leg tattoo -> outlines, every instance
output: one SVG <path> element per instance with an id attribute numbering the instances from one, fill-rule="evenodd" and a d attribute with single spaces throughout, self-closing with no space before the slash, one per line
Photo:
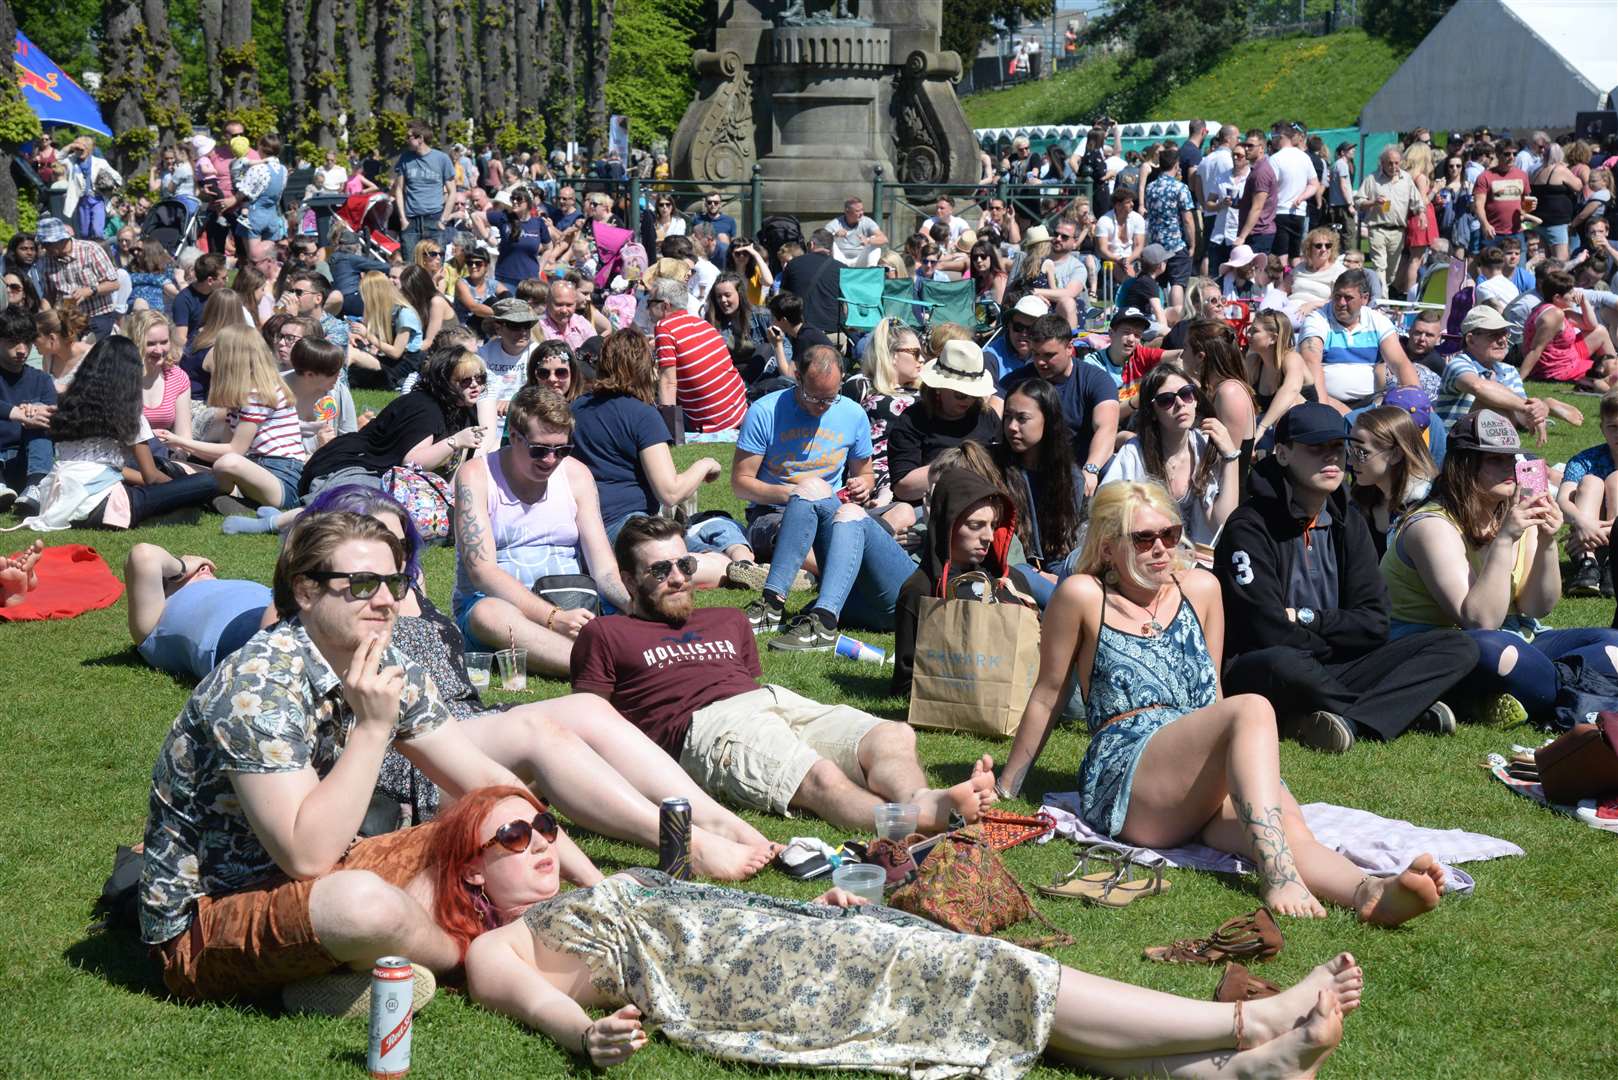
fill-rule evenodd
<path id="1" fill-rule="evenodd" d="M 1285 836 L 1282 810 L 1278 805 L 1258 808 L 1233 796 L 1232 801 L 1239 820 L 1246 826 L 1251 837 L 1254 854 L 1259 863 L 1261 875 L 1267 888 L 1276 889 L 1290 885 L 1302 886 L 1294 858 Z"/>

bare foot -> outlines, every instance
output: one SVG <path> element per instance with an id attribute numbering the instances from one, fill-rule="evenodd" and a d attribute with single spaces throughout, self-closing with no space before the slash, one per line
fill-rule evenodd
<path id="1" fill-rule="evenodd" d="M 1364 974 L 1351 954 L 1344 952 L 1311 970 L 1305 977 L 1291 987 L 1272 997 L 1248 1001 L 1244 1005 L 1244 1030 L 1250 1042 L 1256 1045 L 1267 1042 L 1304 1023 L 1322 990 L 1333 993 L 1344 1016 L 1358 1008 L 1364 985 Z"/>
<path id="2" fill-rule="evenodd" d="M 992 769 L 992 758 L 987 755 L 974 764 L 972 773 L 967 780 L 946 789 L 923 788 L 911 798 L 919 806 L 918 829 L 927 832 L 936 832 L 948 828 L 950 811 L 957 811 L 968 824 L 978 821 L 984 811 L 998 800 L 994 792 L 995 779 Z"/>
<path id="3" fill-rule="evenodd" d="M 0 606 L 9 607 L 19 605 L 24 601 L 28 586 L 28 575 L 9 558 L 0 558 Z"/>
<path id="4" fill-rule="evenodd" d="M 38 582 L 36 568 L 45 549 L 45 545 L 42 539 L 36 539 L 31 545 L 12 557 L 27 574 L 26 589 L 31 590 L 38 588 Z"/>
<path id="5" fill-rule="evenodd" d="M 1584 419 L 1582 413 L 1576 406 L 1554 398 L 1546 399 L 1546 404 L 1550 413 L 1573 426 L 1582 426 Z"/>
<path id="6" fill-rule="evenodd" d="M 694 822 L 696 826 L 745 846 L 766 845 L 772 843 L 765 835 L 741 818 L 727 812 L 721 812 L 714 820 Z"/>
<path id="7" fill-rule="evenodd" d="M 738 881 L 750 878 L 766 866 L 774 855 L 774 844 L 748 846 L 698 828 L 692 828 L 691 860 L 694 873 L 705 878 L 724 881 Z"/>
<path id="8" fill-rule="evenodd" d="M 1362 921 L 1394 927 L 1438 906 L 1446 876 L 1432 855 L 1424 853 L 1415 858 L 1406 870 L 1393 877 L 1369 877 L 1363 890 L 1365 897 L 1356 912 Z"/>
<path id="9" fill-rule="evenodd" d="M 1267 887 L 1262 890 L 1264 901 L 1276 915 L 1303 918 L 1324 918 L 1327 914 L 1325 908 L 1301 881 L 1293 879 L 1277 887 Z"/>
<path id="10" fill-rule="evenodd" d="M 1328 990 L 1320 990 L 1310 1011 L 1297 1026 L 1251 1050 L 1239 1052 L 1230 1059 L 1230 1072 L 1238 1077 L 1286 1079 L 1314 1077 L 1320 1066 L 1341 1041 L 1343 1012 L 1334 994 Z"/>

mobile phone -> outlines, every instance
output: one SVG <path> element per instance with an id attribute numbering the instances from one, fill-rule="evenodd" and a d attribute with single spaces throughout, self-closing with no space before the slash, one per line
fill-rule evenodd
<path id="1" fill-rule="evenodd" d="M 839 501 L 845 503 L 849 502 L 852 498 L 849 487 L 845 486 L 836 490 L 835 494 Z"/>
<path id="2" fill-rule="evenodd" d="M 1520 499 L 1533 499 L 1545 494 L 1548 489 L 1548 476 L 1546 463 L 1543 458 L 1521 458 L 1516 462 L 1515 471 Z"/>

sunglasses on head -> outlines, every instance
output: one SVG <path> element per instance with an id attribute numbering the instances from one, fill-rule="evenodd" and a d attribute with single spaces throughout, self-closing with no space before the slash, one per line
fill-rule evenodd
<path id="1" fill-rule="evenodd" d="M 659 560 L 648 565 L 643 572 L 656 581 L 661 582 L 666 581 L 673 569 L 678 569 L 683 577 L 690 578 L 696 573 L 698 562 L 695 556 L 689 554 L 674 560 Z"/>
<path id="2" fill-rule="evenodd" d="M 324 585 L 336 580 L 347 579 L 347 591 L 356 599 L 370 599 L 384 584 L 395 600 L 401 600 L 408 590 L 410 578 L 407 573 L 401 572 L 382 574 L 371 572 L 309 571 L 303 575 Z"/>
<path id="3" fill-rule="evenodd" d="M 1154 395 L 1152 400 L 1156 407 L 1163 409 L 1173 408 L 1176 402 L 1194 403 L 1197 399 L 1197 391 L 1191 384 L 1187 384 L 1174 391 L 1163 391 Z"/>
<path id="4" fill-rule="evenodd" d="M 543 460 L 547 458 L 554 457 L 560 460 L 569 457 L 574 449 L 574 444 L 569 443 L 553 444 L 535 443 L 523 437 L 523 441 L 527 446 L 529 455 L 532 460 Z"/>
<path id="5" fill-rule="evenodd" d="M 541 810 L 531 821 L 518 819 L 499 827 L 492 838 L 483 844 L 479 851 L 485 851 L 497 844 L 513 854 L 521 854 L 527 851 L 531 843 L 533 834 L 537 832 L 549 843 L 554 843 L 559 835 L 559 826 L 553 814 L 548 810 Z"/>
<path id="6" fill-rule="evenodd" d="M 1172 549 L 1179 545 L 1183 535 L 1183 525 L 1174 525 L 1157 531 L 1142 530 L 1132 531 L 1129 536 L 1136 552 L 1144 554 L 1150 552 L 1159 541 L 1168 549 Z"/>

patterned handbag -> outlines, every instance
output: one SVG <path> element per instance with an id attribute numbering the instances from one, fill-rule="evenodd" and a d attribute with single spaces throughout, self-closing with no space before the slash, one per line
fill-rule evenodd
<path id="1" fill-rule="evenodd" d="M 925 918 L 957 932 L 987 935 L 1034 917 L 1053 933 L 1042 937 L 1012 940 L 1014 944 L 1033 949 L 1072 944 L 1074 939 L 1054 926 L 1033 905 L 1028 895 L 984 838 L 981 826 L 975 824 L 943 835 L 920 865 L 916 879 L 893 892 L 888 903 L 897 909 Z"/>
<path id="2" fill-rule="evenodd" d="M 394 466 L 383 476 L 383 490 L 405 508 L 424 543 L 450 544 L 453 536 L 453 496 L 449 482 L 441 475 L 413 466 Z"/>

